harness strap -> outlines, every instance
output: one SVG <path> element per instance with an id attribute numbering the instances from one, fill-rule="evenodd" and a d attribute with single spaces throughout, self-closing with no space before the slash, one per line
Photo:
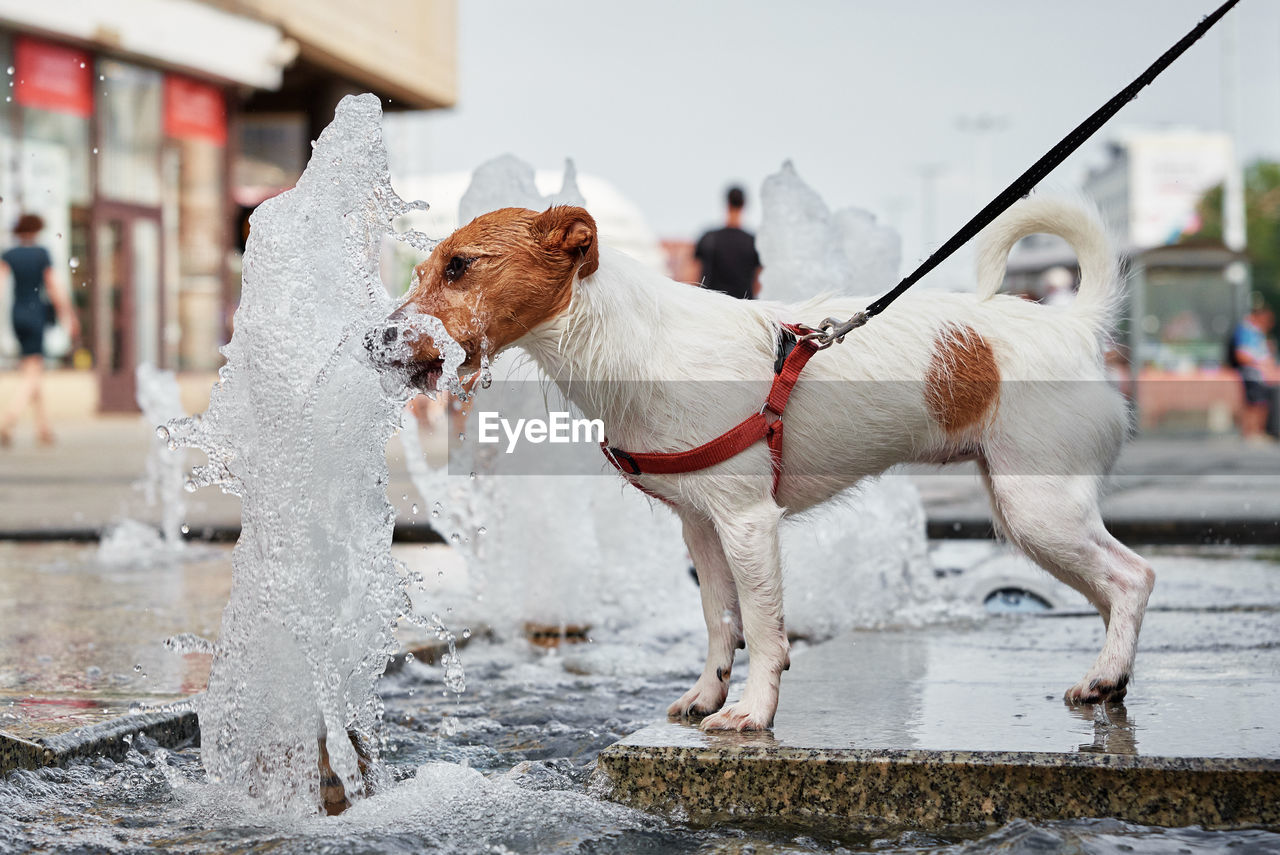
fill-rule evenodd
<path id="1" fill-rule="evenodd" d="M 664 501 L 668 501 L 634 481 L 634 476 L 652 474 L 675 474 L 696 471 L 714 466 L 744 451 L 762 439 L 766 440 L 771 456 L 773 475 L 773 491 L 776 495 L 782 464 L 783 414 L 790 395 L 806 363 L 819 348 L 813 340 L 797 340 L 802 330 L 795 325 L 784 325 L 779 341 L 774 380 L 764 406 L 761 410 L 725 433 L 695 448 L 678 452 L 629 452 L 607 445 L 607 438 L 601 445 L 607 459 L 636 486 L 647 494 Z"/>

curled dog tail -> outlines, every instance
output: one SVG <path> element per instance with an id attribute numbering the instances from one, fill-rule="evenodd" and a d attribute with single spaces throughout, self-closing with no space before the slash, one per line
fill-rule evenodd
<path id="1" fill-rule="evenodd" d="M 1020 201 L 997 219 L 982 233 L 978 250 L 978 296 L 985 300 L 998 292 L 1005 276 L 1009 252 L 1018 241 L 1031 234 L 1044 233 L 1054 234 L 1066 240 L 1076 253 L 1081 273 L 1080 285 L 1074 301 L 1064 310 L 1085 319 L 1101 332 L 1110 325 L 1120 293 L 1116 258 L 1096 208 L 1087 202 L 1048 197 L 1034 197 Z"/>

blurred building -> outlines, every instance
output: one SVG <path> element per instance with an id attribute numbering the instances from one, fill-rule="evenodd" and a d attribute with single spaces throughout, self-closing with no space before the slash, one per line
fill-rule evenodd
<path id="1" fill-rule="evenodd" d="M 51 251 L 60 277 L 69 282 L 85 334 L 73 364 L 97 372 L 100 410 L 133 409 L 133 370 L 141 361 L 179 369 L 211 369 L 221 362 L 216 348 L 226 341 L 239 290 L 238 260 L 251 207 L 295 183 L 309 156 L 310 142 L 330 120 L 337 102 L 346 94 L 372 91 L 388 110 L 448 108 L 456 98 L 456 0 L 382 0 L 374 5 L 347 0 L 78 0 L 0 0 L 0 68 L 7 69 L 7 96 L 0 110 L 0 244 L 10 240 L 9 229 L 21 212 L 38 212 L 48 224 L 40 240 Z M 7 324 L 0 324 L 0 361 L 13 352 Z M 8 283 L 2 283 L 0 308 L 7 319 Z"/>
<path id="2" fill-rule="evenodd" d="M 1097 205 L 1123 259 L 1126 304 L 1116 353 L 1123 357 L 1140 424 L 1147 429 L 1176 425 L 1211 431 L 1231 429 L 1231 411 L 1240 405 L 1235 373 L 1224 366 L 1227 338 L 1246 306 L 1249 276 L 1244 253 L 1243 175 L 1229 134 L 1183 129 L 1126 132 L 1108 146 L 1109 161 L 1089 173 L 1083 190 Z M 1079 274 L 1071 249 L 1058 238 L 1036 236 L 1023 242 L 1011 257 L 1006 290 L 1044 299 L 1048 271 L 1062 265 Z M 1224 237 L 1216 240 L 1197 239 L 1201 225 L 1197 209 L 1205 193 L 1221 185 L 1224 189 Z"/>
<path id="3" fill-rule="evenodd" d="M 1109 144 L 1107 163 L 1089 172 L 1083 189 L 1095 202 L 1122 246 L 1144 249 L 1173 244 L 1199 228 L 1198 205 L 1205 192 L 1219 185 L 1238 185 L 1243 181 L 1231 136 L 1223 132 L 1179 128 L 1128 132 Z M 1236 250 L 1243 248 L 1243 228 L 1234 240 L 1229 234 L 1227 241 Z M 1240 210 L 1230 212 L 1238 222 L 1243 223 L 1243 197 L 1234 201 Z"/>

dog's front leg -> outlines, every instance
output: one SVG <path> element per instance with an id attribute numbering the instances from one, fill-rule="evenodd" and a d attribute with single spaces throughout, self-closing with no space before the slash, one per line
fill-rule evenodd
<path id="1" fill-rule="evenodd" d="M 708 637 L 708 652 L 703 672 L 693 687 L 668 708 L 668 716 L 706 716 L 720 709 L 726 699 L 735 652 L 743 642 L 737 591 L 716 530 L 710 519 L 693 511 L 681 511 L 684 539 L 697 572 Z"/>
<path id="2" fill-rule="evenodd" d="M 783 621 L 782 582 L 778 529 L 781 511 L 770 498 L 714 522 L 737 589 L 746 644 L 750 658 L 749 673 L 741 700 L 702 721 L 701 727 L 706 730 L 762 730 L 771 726 L 778 702 L 778 691 L 781 672 L 789 665 L 789 646 Z"/>

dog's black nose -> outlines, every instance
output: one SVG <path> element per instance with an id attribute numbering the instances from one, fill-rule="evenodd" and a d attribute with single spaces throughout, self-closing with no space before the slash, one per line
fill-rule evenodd
<path id="1" fill-rule="evenodd" d="M 403 323 L 406 314 L 405 307 L 401 306 L 393 312 L 381 323 L 368 330 L 364 336 L 364 344 L 367 351 L 377 364 L 388 366 L 394 365 L 399 359 L 391 354 L 391 350 L 402 339 Z"/>
<path id="2" fill-rule="evenodd" d="M 380 362 L 386 355 L 387 348 L 395 342 L 398 336 L 398 330 L 394 327 L 376 327 L 367 331 L 363 337 L 364 347 L 371 357 Z"/>

